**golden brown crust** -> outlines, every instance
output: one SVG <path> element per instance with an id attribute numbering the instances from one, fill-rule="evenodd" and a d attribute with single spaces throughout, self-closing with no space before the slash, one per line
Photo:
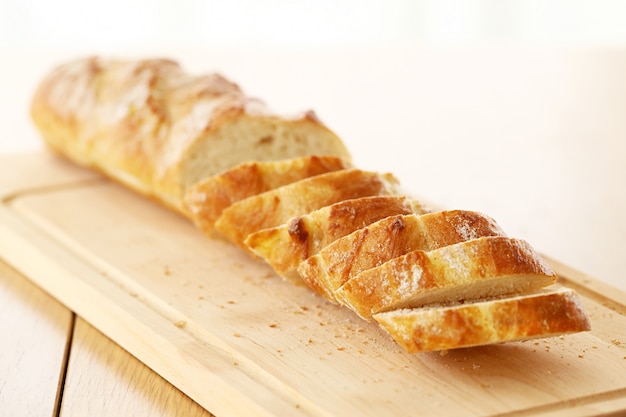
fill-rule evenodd
<path id="1" fill-rule="evenodd" d="M 394 195 L 397 191 L 397 180 L 391 175 L 353 169 L 348 169 L 327 173 L 304 179 L 239 201 L 224 210 L 215 224 L 215 229 L 229 240 L 247 251 L 248 249 L 244 242 L 248 235 L 263 229 L 279 226 L 287 222 L 293 217 L 299 216 L 340 201 L 366 196 L 385 195 Z"/>
<path id="2" fill-rule="evenodd" d="M 559 335 L 590 330 L 590 322 L 576 293 L 569 289 L 557 289 L 529 295 L 444 307 L 395 310 L 374 315 L 375 320 L 409 353 L 442 350 Z"/>
<path id="3" fill-rule="evenodd" d="M 186 188 L 197 181 L 245 161 L 277 159 L 316 154 L 336 155 L 350 158 L 341 140 L 309 113 L 290 120 L 273 115 L 262 102 L 246 96 L 237 85 L 216 74 L 193 76 L 184 73 L 178 64 L 169 60 L 122 61 L 91 58 L 67 63 L 55 69 L 42 81 L 33 98 L 31 112 L 34 121 L 47 143 L 54 149 L 77 163 L 95 168 L 141 193 L 154 196 L 171 207 L 184 212 L 182 201 Z"/>
<path id="4" fill-rule="evenodd" d="M 554 283 L 557 277 L 526 241 L 500 236 L 490 236 L 459 243 L 428 252 L 417 250 L 391 260 L 377 267 L 366 270 L 354 276 L 338 289 L 335 294 L 339 302 L 349 307 L 362 317 L 367 318 L 376 313 L 399 308 L 421 307 L 426 304 L 459 303 L 474 299 L 526 293 L 538 290 Z"/>
<path id="5" fill-rule="evenodd" d="M 414 250 L 431 250 L 484 236 L 501 236 L 505 234 L 494 220 L 477 212 L 454 210 L 417 215 L 413 214 L 392 216 L 379 221 L 335 241 L 324 248 L 316 255 L 299 264 L 298 271 L 305 282 L 319 293 L 332 300 L 336 300 L 335 291 L 352 277 L 359 273 Z"/>
<path id="6" fill-rule="evenodd" d="M 267 261 L 280 276 L 298 282 L 300 278 L 296 271 L 299 264 L 311 256 L 316 255 L 320 250 L 336 240 L 381 219 L 394 215 L 415 213 L 422 214 L 428 211 L 416 201 L 404 196 L 374 196 L 347 200 L 336 203 L 292 219 L 288 223 L 272 228 L 264 229 L 251 234 L 246 238 L 245 243 L 254 253 Z"/>
<path id="7" fill-rule="evenodd" d="M 214 224 L 224 209 L 236 202 L 248 197 L 306 178 L 328 172 L 350 168 L 352 163 L 342 158 L 335 156 L 321 156 L 314 155 L 277 161 L 252 161 L 243 163 L 226 171 L 206 179 L 190 187 L 185 197 L 185 204 L 195 224 L 208 235 L 213 235 Z"/>

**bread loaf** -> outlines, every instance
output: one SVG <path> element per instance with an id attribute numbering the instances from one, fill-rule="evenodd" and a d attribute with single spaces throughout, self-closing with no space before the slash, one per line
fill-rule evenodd
<path id="1" fill-rule="evenodd" d="M 226 208 L 238 201 L 302 179 L 333 171 L 350 168 L 352 163 L 340 157 L 310 155 L 308 156 L 276 161 L 251 161 L 240 164 L 224 172 L 217 174 L 190 186 L 185 196 L 185 206 L 191 217 L 199 228 L 210 236 L 213 236 L 215 222 Z"/>
<path id="2" fill-rule="evenodd" d="M 289 222 L 276 227 L 264 229 L 249 235 L 244 242 L 251 251 L 265 260 L 280 276 L 296 282 L 301 282 L 297 269 L 298 265 L 336 240 L 365 227 L 376 221 L 395 215 L 416 213 L 421 214 L 428 212 L 419 202 L 406 196 L 376 196 L 351 199 L 339 202 L 291 219 Z"/>
<path id="3" fill-rule="evenodd" d="M 42 81 L 34 96 L 30 113 L 48 146 L 75 162 L 98 170 L 133 189 L 158 200 L 191 219 L 207 235 L 218 233 L 249 253 L 266 261 L 282 276 L 295 281 L 300 276 L 314 291 L 350 308 L 365 319 L 374 319 L 408 352 L 439 350 L 585 331 L 591 326 L 575 292 L 552 285 L 557 277 L 526 242 L 507 237 L 493 219 L 479 213 L 459 210 L 430 212 L 402 191 L 394 175 L 360 170 L 350 162 L 350 156 L 342 141 L 310 112 L 291 118 L 276 116 L 261 101 L 246 96 L 238 86 L 219 75 L 191 76 L 170 60 L 121 61 L 90 58 L 61 65 Z"/>
<path id="4" fill-rule="evenodd" d="M 401 308 L 419 307 L 432 304 L 463 303 L 471 300 L 529 293 L 550 285 L 556 281 L 556 275 L 526 242 L 502 236 L 490 236 L 465 241 L 440 248 L 429 252 L 421 250 L 413 251 L 355 275 L 334 292 L 338 301 L 352 309 L 362 317 L 367 318 L 376 313 Z"/>
<path id="5" fill-rule="evenodd" d="M 417 215 L 413 214 L 392 216 L 371 224 L 326 246 L 317 255 L 310 257 L 298 266 L 298 272 L 306 283 L 314 290 L 331 300 L 337 301 L 335 291 L 351 278 L 363 271 L 378 266 L 391 259 L 404 255 L 410 251 L 419 250 L 427 251 L 484 236 L 500 236 L 505 234 L 494 220 L 477 212 L 454 210 Z"/>
<path id="6" fill-rule="evenodd" d="M 383 174 L 355 169 L 349 169 L 331 172 L 304 179 L 239 201 L 226 208 L 216 222 L 215 227 L 222 235 L 245 250 L 249 250 L 244 242 L 248 235 L 263 229 L 274 227 L 285 223 L 292 218 L 340 201 L 367 196 L 398 194 L 398 180 L 390 174 Z"/>
<path id="7" fill-rule="evenodd" d="M 558 288 L 537 293 L 500 299 L 488 300 L 466 304 L 410 309 L 399 309 L 373 315 L 374 319 L 409 353 L 444 350 L 489 344 L 548 337 L 591 330 L 590 321 L 577 294 L 572 289 Z"/>
<path id="8" fill-rule="evenodd" d="M 176 62 L 159 59 L 136 61 L 125 61 L 90 58 L 70 62 L 60 66 L 44 79 L 36 91 L 31 106 L 32 118 L 48 145 L 79 164 L 93 167 L 139 192 L 155 197 L 176 210 L 184 212 L 183 197 L 191 185 L 243 162 L 284 159 L 314 154 L 339 156 L 348 159 L 349 155 L 342 141 L 310 112 L 291 118 L 280 117 L 271 113 L 261 101 L 246 96 L 238 86 L 217 74 L 194 76 L 185 73 Z"/>

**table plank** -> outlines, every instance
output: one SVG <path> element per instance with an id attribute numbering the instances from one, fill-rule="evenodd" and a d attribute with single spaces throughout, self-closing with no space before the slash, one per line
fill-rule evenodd
<path id="1" fill-rule="evenodd" d="M 121 416 L 130 415 L 138 417 L 142 416 L 161 417 L 187 416 L 192 417 L 208 417 L 213 416 L 188 397 L 82 319 L 77 317 L 60 415 L 64 417 L 76 417 Z"/>
<path id="2" fill-rule="evenodd" d="M 0 259 L 0 332 L 2 343 L 0 350 L 0 407 L 1 415 L 14 416 L 50 416 L 56 413 L 60 385 L 63 379 L 66 361 L 66 354 L 73 322 L 73 313 L 6 264 Z"/>

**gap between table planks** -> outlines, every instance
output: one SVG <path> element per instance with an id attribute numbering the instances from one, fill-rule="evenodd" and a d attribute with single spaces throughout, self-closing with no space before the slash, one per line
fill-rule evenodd
<path id="1" fill-rule="evenodd" d="M 64 392 L 64 398 L 61 404 L 59 415 L 63 417 L 136 416 L 167 417 L 179 416 L 192 417 L 212 417 L 210 413 L 182 393 L 120 347 L 78 316 L 76 320 Z"/>
<path id="2" fill-rule="evenodd" d="M 214 414 L 299 415 L 391 414 L 396 415 L 592 415 L 626 409 L 626 342 L 624 338 L 626 298 L 623 293 L 550 260 L 565 284 L 578 289 L 592 318 L 593 332 L 557 338 L 451 351 L 445 356 L 435 353 L 408 356 L 374 325 L 362 321 L 348 311 L 326 303 L 305 289 L 281 281 L 266 267 L 223 242 L 205 238 L 185 220 L 111 182 L 43 153 L 2 162 L 14 173 L 30 173 L 17 181 L 0 178 L 4 198 L 0 213 L 0 227 L 7 238 L 0 245 L 0 254 L 22 270 L 27 276 Z"/>
<path id="3" fill-rule="evenodd" d="M 118 415 L 165 417 L 182 416 L 208 417 L 212 415 L 78 316 L 75 320 L 74 314 L 0 259 L 0 333 L 7 336 L 3 341 L 0 357 L 0 408 L 5 416 L 58 416 L 67 417 L 88 415 L 92 417 Z"/>
<path id="4" fill-rule="evenodd" d="M 2 339 L 0 355 L 0 409 L 3 416 L 56 416 L 59 405 L 58 401 L 62 387 L 73 323 L 72 312 L 27 280 L 0 259 L 0 332 Z"/>

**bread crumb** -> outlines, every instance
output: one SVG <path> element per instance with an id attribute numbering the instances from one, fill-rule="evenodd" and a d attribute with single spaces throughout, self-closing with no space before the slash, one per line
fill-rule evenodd
<path id="1" fill-rule="evenodd" d="M 182 320 L 175 322 L 174 325 L 179 328 L 181 328 L 185 327 L 186 323 L 186 321 Z"/>
<path id="2" fill-rule="evenodd" d="M 580 359 L 584 358 L 584 355 L 583 354 L 579 354 L 578 357 L 578 358 L 582 358 Z"/>
<path id="3" fill-rule="evenodd" d="M 341 351 L 345 350 L 345 347 L 344 347 L 340 346 L 342 347 L 337 347 L 338 352 L 339 351 Z"/>
<path id="4" fill-rule="evenodd" d="M 616 339 L 612 339 L 611 342 L 612 343 L 616 346 L 621 346 L 621 341 L 620 341 Z"/>
<path id="5" fill-rule="evenodd" d="M 269 323 L 269 327 L 271 328 L 275 328 L 278 327 L 278 324 L 274 322 L 270 322 L 272 323 Z"/>
<path id="6" fill-rule="evenodd" d="M 163 271 L 164 275 L 168 276 L 171 275 L 171 271 L 169 266 L 165 265 L 164 264 Z"/>
<path id="7" fill-rule="evenodd" d="M 233 336 L 236 337 L 241 337 L 241 334 L 236 332 L 237 333 L 233 333 Z"/>
<path id="8" fill-rule="evenodd" d="M 199 295 L 198 300 L 205 300 L 205 297 L 204 296 L 200 296 Z"/>

